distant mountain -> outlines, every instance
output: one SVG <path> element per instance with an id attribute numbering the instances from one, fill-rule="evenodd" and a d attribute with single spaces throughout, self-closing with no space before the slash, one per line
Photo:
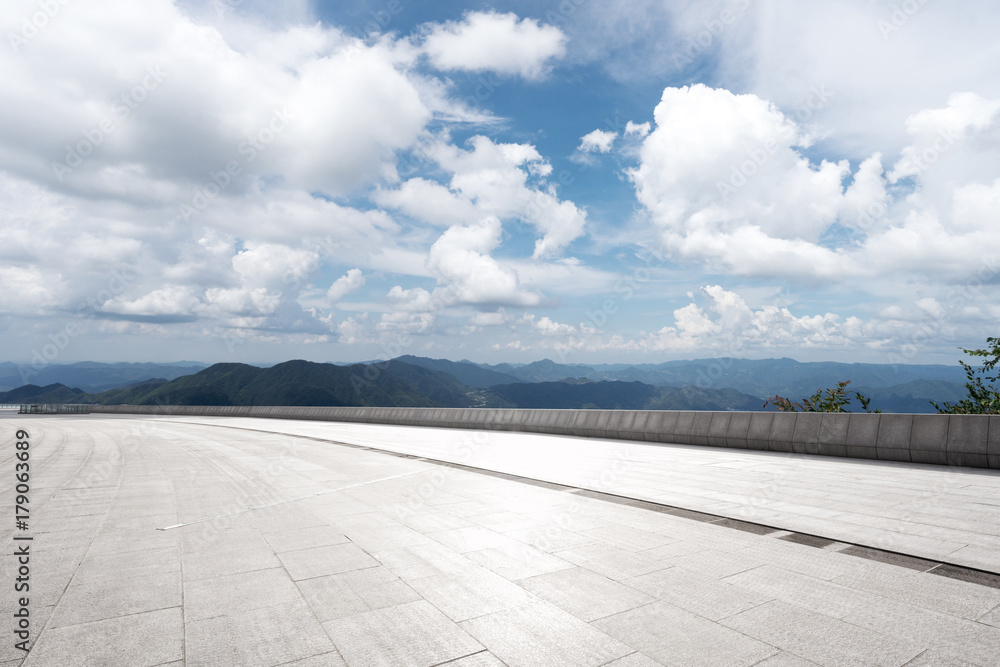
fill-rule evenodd
<path id="1" fill-rule="evenodd" d="M 776 394 L 793 398 L 810 395 L 820 388 L 831 387 L 841 380 L 852 380 L 852 387 L 887 388 L 920 380 L 964 384 L 965 376 L 960 366 L 934 365 L 850 364 L 834 362 L 799 362 L 789 358 L 756 360 L 725 358 L 716 358 L 623 366 L 619 364 L 589 365 L 560 364 L 547 359 L 515 368 L 508 365 L 487 366 L 491 369 L 512 375 L 525 382 L 555 381 L 568 377 L 583 377 L 596 381 L 606 380 L 629 382 L 636 381 L 659 386 L 718 388 L 732 388 L 746 394 L 769 397 Z"/>
<path id="2" fill-rule="evenodd" d="M 680 409 L 713 410 L 761 410 L 766 398 L 778 394 L 796 401 L 842 380 L 851 380 L 850 392 L 860 391 L 872 399 L 871 406 L 887 412 L 934 413 L 931 402 L 955 402 L 965 396 L 964 374 L 959 366 L 897 366 L 874 364 L 801 363 L 791 359 L 748 360 L 710 359 L 630 366 L 560 364 L 547 359 L 524 365 L 502 364 L 497 366 L 406 356 L 391 361 L 348 365 L 326 364 L 295 360 L 265 368 L 237 363 L 219 363 L 189 375 L 148 377 L 97 393 L 63 383 L 31 384 L 0 393 L 0 402 L 135 404 L 377 406 Z M 83 364 L 71 365 L 80 373 L 107 373 L 110 366 L 121 376 L 144 369 L 193 369 L 198 365 L 118 364 Z M 18 368 L 13 363 L 0 364 L 0 373 Z"/>
<path id="3" fill-rule="evenodd" d="M 897 413 L 936 413 L 931 401 L 941 404 L 945 402 L 955 403 L 967 397 L 967 391 L 964 385 L 951 382 L 927 380 L 914 380 L 907 383 L 881 388 L 854 387 L 853 383 L 847 387 L 852 394 L 857 391 L 871 398 L 871 407 L 880 409 L 884 412 Z"/>
<path id="4" fill-rule="evenodd" d="M 81 398 L 87 395 L 79 389 L 72 389 L 60 383 L 54 383 L 43 387 L 32 384 L 22 386 L 12 390 L 0 393 L 0 404 L 33 403 L 75 403 L 82 402 Z"/>
<path id="5" fill-rule="evenodd" d="M 125 392 L 116 391 L 96 395 L 96 402 L 147 405 L 253 405 L 462 407 L 470 404 L 469 389 L 449 375 L 395 361 L 368 366 L 361 365 L 343 366 L 294 360 L 263 369 L 245 364 L 216 364 L 198 373 L 153 386 L 141 386 Z"/>
<path id="6" fill-rule="evenodd" d="M 503 364 L 487 367 L 491 370 L 509 375 L 523 382 L 556 382 L 567 377 L 584 377 L 594 380 L 619 378 L 605 377 L 591 366 L 560 364 L 547 359 L 518 366 Z"/>
<path id="7" fill-rule="evenodd" d="M 763 399 L 728 389 L 700 389 L 696 387 L 657 387 L 639 382 L 618 382 L 614 381 L 582 382 L 573 381 L 507 384 L 493 387 L 490 392 L 501 398 L 513 407 L 543 409 L 618 409 L 643 410 L 762 410 Z"/>
<path id="8" fill-rule="evenodd" d="M 511 383 L 520 380 L 516 376 L 484 368 L 466 361 L 455 362 L 447 360 L 426 358 L 409 355 L 405 355 L 395 359 L 401 362 L 449 374 L 465 385 L 477 388 L 488 388 L 495 385 Z"/>
<path id="9" fill-rule="evenodd" d="M 16 364 L 4 361 L 0 366 L 0 392 L 28 384 L 45 385 L 58 383 L 78 388 L 86 392 L 97 392 L 125 386 L 152 378 L 165 378 L 169 380 L 193 373 L 206 367 L 205 364 L 194 362 L 179 362 L 166 364 L 150 363 L 114 363 L 82 362 L 71 364 L 51 364 L 37 369 L 30 364 Z"/>

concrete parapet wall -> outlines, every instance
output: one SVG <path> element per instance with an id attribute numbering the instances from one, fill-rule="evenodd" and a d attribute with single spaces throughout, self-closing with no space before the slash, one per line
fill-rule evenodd
<path id="1" fill-rule="evenodd" d="M 635 440 L 651 442 L 945 465 L 1000 469 L 1000 416 L 975 415 L 673 411 L 414 408 L 225 406 L 90 406 L 91 413 L 255 417 L 531 432 L 571 436 Z"/>

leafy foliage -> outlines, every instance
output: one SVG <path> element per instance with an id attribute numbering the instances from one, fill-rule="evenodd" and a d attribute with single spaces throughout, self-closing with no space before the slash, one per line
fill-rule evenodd
<path id="1" fill-rule="evenodd" d="M 787 398 L 775 395 L 765 402 L 764 406 L 773 405 L 779 412 L 822 412 L 841 413 L 852 412 L 844 408 L 852 401 L 846 388 L 851 382 L 851 380 L 838 382 L 834 388 L 819 389 L 811 397 L 802 399 L 801 402 L 793 402 Z M 882 410 L 871 410 L 870 405 L 871 399 L 859 392 L 855 392 L 854 397 L 861 405 L 862 409 L 868 413 L 878 413 Z"/>
<path id="2" fill-rule="evenodd" d="M 963 361 L 959 361 L 965 372 L 967 380 L 965 385 L 968 393 L 967 397 L 954 404 L 945 402 L 942 407 L 935 402 L 931 402 L 940 414 L 1000 414 L 1000 392 L 996 383 L 1000 381 L 1000 374 L 995 367 L 1000 361 L 1000 338 L 988 337 L 986 349 L 969 349 L 961 348 L 964 353 L 973 357 L 980 357 L 985 359 L 980 367 L 976 368 Z"/>

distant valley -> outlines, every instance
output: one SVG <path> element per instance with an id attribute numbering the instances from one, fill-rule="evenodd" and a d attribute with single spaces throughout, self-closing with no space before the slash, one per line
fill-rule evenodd
<path id="1" fill-rule="evenodd" d="M 334 364 L 293 360 L 265 368 L 239 363 L 221 363 L 206 367 L 192 362 L 173 364 L 102 364 L 94 362 L 47 366 L 30 378 L 37 381 L 0 392 L 0 403 L 78 403 L 154 405 L 275 405 L 622 409 L 761 410 L 766 398 L 778 394 L 795 400 L 843 380 L 852 379 L 850 389 L 872 397 L 872 406 L 887 412 L 934 412 L 930 401 L 954 401 L 965 395 L 964 375 L 960 366 L 855 364 L 824 362 L 801 363 L 791 359 L 752 360 L 723 358 L 634 365 L 590 365 L 560 364 L 547 359 L 523 365 L 505 364 L 493 365 L 405 356 L 390 361 L 359 364 Z M 0 365 L 0 386 L 7 386 L 24 371 L 15 364 L 4 363 Z"/>

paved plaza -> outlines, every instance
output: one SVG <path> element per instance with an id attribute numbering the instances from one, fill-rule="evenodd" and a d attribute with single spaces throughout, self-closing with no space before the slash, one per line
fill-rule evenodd
<path id="1" fill-rule="evenodd" d="M 9 500 L 15 497 L 14 431 L 27 429 L 32 449 L 29 530 L 16 531 L 12 515 L 1 532 L 6 545 L 30 544 L 30 595 L 12 591 L 19 567 L 10 545 L 3 560 L 5 640 L 0 647 L 0 665 L 107 665 L 594 666 L 1000 665 L 1000 473 L 994 471 L 513 433 L 236 418 L 5 415 L 0 420 L 4 446 L 0 479 Z M 19 595 L 29 595 L 31 653 L 14 648 Z"/>

